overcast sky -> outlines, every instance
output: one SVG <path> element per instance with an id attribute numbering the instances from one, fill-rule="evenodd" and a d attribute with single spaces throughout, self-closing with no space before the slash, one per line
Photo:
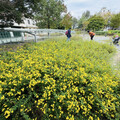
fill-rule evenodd
<path id="1" fill-rule="evenodd" d="M 101 9 L 101 8 L 105 7 L 113 13 L 117 13 L 120 12 L 120 0 L 64 0 L 64 2 L 67 7 L 67 9 L 72 15 L 73 16 L 77 18 L 80 18 L 83 12 L 87 11 L 88 10 L 89 10 L 91 15 L 92 15 L 100 11 Z"/>

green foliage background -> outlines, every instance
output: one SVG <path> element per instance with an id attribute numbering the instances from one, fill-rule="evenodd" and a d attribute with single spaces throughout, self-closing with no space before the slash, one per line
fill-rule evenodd
<path id="1" fill-rule="evenodd" d="M 120 13 L 116 14 L 114 14 L 111 18 L 110 22 L 110 26 L 114 29 L 116 29 L 120 27 Z"/>
<path id="2" fill-rule="evenodd" d="M 102 29 L 103 27 L 104 29 L 105 21 L 101 16 L 93 15 L 95 16 L 93 16 L 88 20 L 89 22 L 87 29 L 90 30 L 97 31 Z"/>
<path id="3" fill-rule="evenodd" d="M 42 0 L 42 2 L 38 4 L 38 7 L 36 13 L 35 18 L 37 22 L 37 26 L 40 28 L 58 28 L 60 27 L 61 15 L 64 11 L 65 13 L 66 8 L 64 4 L 63 5 L 63 0 L 58 0 L 60 1 L 56 0 Z"/>

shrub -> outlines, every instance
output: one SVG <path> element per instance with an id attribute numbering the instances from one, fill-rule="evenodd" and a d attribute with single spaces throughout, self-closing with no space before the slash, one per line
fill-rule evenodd
<path id="1" fill-rule="evenodd" d="M 109 35 L 120 34 L 120 30 L 110 30 L 106 31 L 96 31 L 96 35 Z"/>
<path id="2" fill-rule="evenodd" d="M 23 119 L 54 120 L 84 120 L 91 120 L 95 119 L 97 120 L 101 119 L 102 120 L 115 119 L 119 119 L 119 100 L 118 100 L 120 96 L 118 92 L 119 91 L 118 78 L 111 72 L 111 68 L 108 62 L 110 53 L 114 53 L 114 48 L 106 45 L 97 43 L 93 41 L 86 41 L 84 42 L 77 38 L 78 39 L 67 43 L 64 39 L 60 40 L 52 40 L 40 42 L 30 46 L 27 46 L 17 50 L 16 52 L 8 52 L 1 56 L 0 65 L 0 115 L 1 119 L 12 119 L 19 120 Z"/>
<path id="3" fill-rule="evenodd" d="M 96 33 L 95 31 L 96 35 L 106 35 L 107 33 L 107 31 L 96 31 Z"/>

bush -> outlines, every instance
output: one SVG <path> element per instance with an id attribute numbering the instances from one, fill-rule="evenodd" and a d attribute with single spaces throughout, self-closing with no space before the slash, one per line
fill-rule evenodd
<path id="1" fill-rule="evenodd" d="M 96 31 L 96 35 L 106 35 L 107 33 L 107 31 Z"/>
<path id="2" fill-rule="evenodd" d="M 67 43 L 64 39 L 62 40 L 52 40 L 40 42 L 30 46 L 27 46 L 17 50 L 16 52 L 7 52 L 1 56 L 0 65 L 0 115 L 1 119 L 18 120 L 24 119 L 53 120 L 84 120 L 93 120 L 106 119 L 104 120 L 113 119 L 119 119 L 119 100 L 118 100 L 120 96 L 118 92 L 119 91 L 118 78 L 111 72 L 111 68 L 108 62 L 110 53 L 114 53 L 114 48 L 107 45 L 97 43 L 93 41 L 86 41 L 84 42 L 77 38 L 78 39 Z"/>
<path id="3" fill-rule="evenodd" d="M 110 30 L 106 31 L 96 31 L 96 35 L 109 35 L 120 34 L 120 30 Z"/>

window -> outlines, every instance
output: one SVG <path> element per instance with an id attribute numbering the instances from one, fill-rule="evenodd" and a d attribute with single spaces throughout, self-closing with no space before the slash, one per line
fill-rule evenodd
<path id="1" fill-rule="evenodd" d="M 28 20 L 28 24 L 30 24 L 30 20 Z"/>

